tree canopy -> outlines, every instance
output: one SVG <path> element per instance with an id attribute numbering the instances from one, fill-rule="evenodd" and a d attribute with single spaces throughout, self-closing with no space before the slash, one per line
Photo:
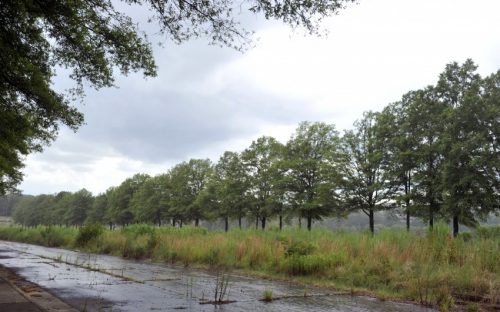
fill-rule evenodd
<path id="1" fill-rule="evenodd" d="M 366 112 L 353 128 L 340 135 L 334 125 L 320 122 L 304 122 L 299 124 L 295 132 L 285 144 L 267 135 L 254 140 L 242 153 L 226 151 L 214 165 L 209 159 L 192 159 L 176 165 L 165 173 L 152 177 L 142 174 L 137 174 L 94 198 L 85 189 L 75 193 L 61 192 L 55 195 L 24 196 L 16 202 L 13 214 L 15 221 L 30 226 L 41 224 L 71 224 L 80 225 L 85 221 L 124 225 L 133 222 L 180 225 L 192 222 L 197 227 L 201 220 L 223 219 L 224 227 L 228 231 L 230 219 L 236 219 L 241 228 L 243 218 L 264 229 L 268 223 L 278 219 L 280 229 L 287 222 L 295 218 L 307 220 L 307 228 L 311 229 L 312 221 L 328 217 L 344 217 L 348 212 L 362 211 L 368 218 L 368 230 L 376 232 L 375 211 L 388 211 L 405 214 L 407 230 L 412 216 L 428 221 L 431 230 L 435 220 L 451 221 L 454 236 L 458 234 L 460 224 L 473 227 L 493 213 L 500 213 L 500 71 L 485 77 L 478 76 L 476 66 L 470 59 L 462 64 L 452 63 L 448 64 L 435 85 L 407 93 L 397 102 L 389 104 L 380 112 Z"/>
<path id="2" fill-rule="evenodd" d="M 321 19 L 338 12 L 353 0 L 307 1 L 292 0 L 271 2 L 263 0 L 236 2 L 228 0 L 205 1 L 201 0 L 186 1 L 144 0 L 84 0 L 70 1 L 56 0 L 38 1 L 21 0 L 2 2 L 0 9 L 0 116 L 0 194 L 13 190 L 22 179 L 23 156 L 41 149 L 56 138 L 61 124 L 76 131 L 84 122 L 83 116 L 75 106 L 75 100 L 83 93 L 83 83 L 97 89 L 114 85 L 115 71 L 125 74 L 132 72 L 142 72 L 146 78 L 157 74 L 150 41 L 134 20 L 121 11 L 118 4 L 147 7 L 151 15 L 150 21 L 156 23 L 166 39 L 181 43 L 192 38 L 205 37 L 210 43 L 243 50 L 250 44 L 252 33 L 239 23 L 238 14 L 244 8 L 253 13 L 261 13 L 268 19 L 276 19 L 294 27 L 303 27 L 312 34 L 317 33 Z M 69 73 L 69 77 L 76 83 L 72 92 L 58 92 L 53 85 L 56 70 Z"/>

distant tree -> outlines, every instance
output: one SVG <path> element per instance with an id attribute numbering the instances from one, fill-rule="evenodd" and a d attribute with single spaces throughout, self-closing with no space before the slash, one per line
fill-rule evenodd
<path id="1" fill-rule="evenodd" d="M 50 214 L 46 216 L 46 220 L 43 221 L 43 224 L 54 225 L 72 225 L 66 217 L 67 215 L 67 211 L 71 206 L 73 198 L 72 193 L 67 191 L 62 191 L 54 195 L 54 200 L 50 210 Z"/>
<path id="2" fill-rule="evenodd" d="M 276 164 L 282 157 L 283 145 L 272 137 L 263 136 L 252 142 L 249 148 L 245 149 L 242 153 L 242 159 L 249 177 L 249 185 L 250 183 L 249 196 L 250 200 L 249 205 L 251 214 L 255 217 L 257 228 L 260 219 L 262 230 L 266 225 L 266 220 L 273 215 L 273 211 L 276 205 L 280 205 L 280 191 L 276 177 Z"/>
<path id="3" fill-rule="evenodd" d="M 0 196 L 0 216 L 11 216 L 13 210 L 16 204 L 22 199 L 23 195 L 18 194 L 14 193 L 10 193 L 12 194 L 7 194 L 3 196 Z"/>
<path id="4" fill-rule="evenodd" d="M 54 204 L 55 200 L 54 195 L 47 195 L 44 194 L 36 196 L 25 196 L 22 200 L 18 202 L 14 209 L 13 215 L 14 221 L 23 225 L 28 226 L 36 226 L 42 224 L 52 224 L 49 221 L 50 211 Z"/>
<path id="5" fill-rule="evenodd" d="M 134 213 L 136 221 L 141 222 L 155 223 L 160 226 L 167 213 L 168 205 L 168 201 L 164 199 L 168 196 L 167 192 L 170 192 L 170 176 L 166 174 L 153 177 L 144 182 L 134 194 L 130 202 L 131 208 Z"/>
<path id="6" fill-rule="evenodd" d="M 419 140 L 414 126 L 417 121 L 413 120 L 414 116 L 411 105 L 416 95 L 416 92 L 409 92 L 403 96 L 401 101 L 386 106 L 378 118 L 378 126 L 381 136 L 385 137 L 385 140 L 388 165 L 386 167 L 386 172 L 387 176 L 396 188 L 393 199 L 398 203 L 404 203 L 404 210 L 406 217 L 406 227 L 409 232 L 410 228 L 410 219 L 414 198 L 415 174 L 418 164 L 417 159 L 416 148 L 419 144 Z"/>
<path id="7" fill-rule="evenodd" d="M 134 215 L 131 207 L 130 202 L 134 194 L 140 187 L 144 183 L 151 177 L 146 174 L 137 174 L 132 177 L 127 179 L 111 191 L 108 197 L 108 210 L 110 221 L 116 224 L 125 225 L 132 223 L 134 220 Z"/>
<path id="8" fill-rule="evenodd" d="M 498 132 L 494 134 L 491 129 L 498 128 L 500 117 L 497 108 L 490 107 L 490 102 L 482 98 L 485 91 L 499 95 L 500 85 L 489 84 L 487 88 L 483 87 L 483 79 L 476 73 L 477 67 L 470 59 L 461 65 L 455 62 L 447 65 L 445 70 L 440 76 L 436 89 L 438 100 L 446 106 L 446 113 L 443 119 L 445 126 L 441 139 L 443 158 L 442 185 L 445 212 L 452 218 L 454 237 L 459 233 L 459 223 L 475 227 L 478 223 L 478 218 L 484 220 L 487 215 L 498 208 L 500 204 L 498 190 L 500 178 L 495 172 L 499 167 L 500 161 Z M 496 140 L 491 140 L 492 134 Z"/>
<path id="9" fill-rule="evenodd" d="M 229 227 L 229 218 L 233 217 L 237 219 L 239 227 L 242 228 L 242 218 L 246 215 L 249 198 L 248 193 L 250 186 L 249 177 L 246 172 L 245 167 L 238 153 L 226 151 L 220 158 L 218 162 L 214 167 L 214 170 L 209 182 L 208 193 L 212 195 L 211 200 L 215 215 L 224 219 L 226 232 Z"/>
<path id="10" fill-rule="evenodd" d="M 311 230 L 312 220 L 319 220 L 326 216 L 332 215 L 339 206 L 337 195 L 339 188 L 339 155 L 340 139 L 334 126 L 318 122 L 314 123 L 302 122 L 286 145 L 286 156 L 282 163 L 285 192 L 289 204 L 296 208 L 299 215 L 307 220 L 307 229 Z"/>
<path id="11" fill-rule="evenodd" d="M 92 205 L 88 211 L 87 216 L 85 222 L 88 223 L 93 223 L 108 224 L 109 222 L 107 216 L 108 198 L 110 191 L 108 191 L 100 194 L 95 197 Z"/>
<path id="12" fill-rule="evenodd" d="M 344 204 L 352 210 L 360 210 L 369 217 L 369 229 L 374 234 L 374 213 L 378 210 L 384 210 L 392 207 L 391 200 L 395 190 L 392 183 L 387 176 L 387 165 L 386 138 L 382 137 L 380 130 L 377 125 L 378 113 L 370 112 L 366 112 L 361 120 L 354 123 L 355 129 L 346 131 L 343 138 L 343 154 L 345 158 L 345 163 L 342 167 L 343 181 L 343 190 Z"/>
<path id="13" fill-rule="evenodd" d="M 437 99 L 435 88 L 430 86 L 422 90 L 414 91 L 408 104 L 407 109 L 409 115 L 410 125 L 416 143 L 412 155 L 414 155 L 417 166 L 414 175 L 414 188 L 412 194 L 414 201 L 414 206 L 417 210 L 419 214 L 429 221 L 429 228 L 432 228 L 436 217 L 441 215 L 442 211 L 441 207 L 443 202 L 442 193 L 442 176 L 443 152 L 440 140 L 444 130 L 445 121 L 444 116 L 446 106 Z"/>
<path id="14" fill-rule="evenodd" d="M 91 209 L 94 199 L 92 193 L 85 189 L 83 189 L 70 195 L 69 196 L 69 201 L 64 214 L 63 217 L 66 223 L 66 224 L 82 226 L 86 219 L 88 211 Z"/>
<path id="15" fill-rule="evenodd" d="M 207 183 L 212 170 L 212 166 L 210 160 L 206 159 L 192 159 L 187 162 L 180 163 L 172 168 L 169 173 L 170 177 L 171 192 L 170 199 L 170 213 L 174 218 L 181 222 L 194 220 L 195 226 L 199 226 L 199 222 L 204 216 L 205 212 L 203 208 L 196 199 L 202 191 Z"/>

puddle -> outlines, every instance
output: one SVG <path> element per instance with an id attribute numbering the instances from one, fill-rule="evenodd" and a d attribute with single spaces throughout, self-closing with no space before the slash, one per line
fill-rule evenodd
<path id="1" fill-rule="evenodd" d="M 161 264 L 129 260 L 111 256 L 90 254 L 18 243 L 0 241 L 0 264 L 12 269 L 24 278 L 45 288 L 55 295 L 78 309 L 88 311 L 229 311 L 233 312 L 246 311 L 274 311 L 278 312 L 311 311 L 350 311 L 357 312 L 380 311 L 388 312 L 403 311 L 421 312 L 434 310 L 414 305 L 384 301 L 366 297 L 329 294 L 328 290 L 299 286 L 290 283 L 270 281 L 231 275 L 225 276 L 229 279 L 223 300 L 235 301 L 224 305 L 200 304 L 200 301 L 214 300 L 217 276 L 203 271 L 187 269 Z M 261 301 L 264 290 L 271 290 L 274 297 L 284 298 L 270 302 Z"/>

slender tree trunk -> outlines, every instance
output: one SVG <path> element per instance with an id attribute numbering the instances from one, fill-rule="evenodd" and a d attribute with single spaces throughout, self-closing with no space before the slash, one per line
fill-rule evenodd
<path id="1" fill-rule="evenodd" d="M 195 218 L 195 227 L 198 227 L 199 225 L 199 218 L 197 218 L 199 217 Z"/>
<path id="2" fill-rule="evenodd" d="M 374 233 L 374 212 L 373 207 L 370 207 L 369 214 L 369 223 L 370 231 L 373 236 Z"/>
<path id="3" fill-rule="evenodd" d="M 283 225 L 283 221 L 282 223 L 283 219 L 282 221 L 283 218 L 281 214 L 279 216 L 279 228 L 281 232 Z"/>
<path id="4" fill-rule="evenodd" d="M 303 228 L 302 227 L 302 220 L 301 222 L 302 219 L 299 215 L 298 221 L 299 229 Z"/>
<path id="5" fill-rule="evenodd" d="M 260 217 L 256 216 L 255 221 L 255 225 L 256 229 L 258 229 L 259 223 L 259 218 Z"/>
<path id="6" fill-rule="evenodd" d="M 431 230 L 433 229 L 434 221 L 434 209 L 432 204 L 430 204 L 429 209 L 429 226 Z"/>
<path id="7" fill-rule="evenodd" d="M 307 227 L 308 231 L 310 231 L 312 227 L 312 218 L 313 217 L 309 216 L 307 218 Z"/>
<path id="8" fill-rule="evenodd" d="M 239 216 L 238 221 L 239 229 L 243 228 L 242 227 L 242 218 L 243 217 Z"/>
<path id="9" fill-rule="evenodd" d="M 228 232 L 229 226 L 228 218 L 227 215 L 224 219 L 225 225 L 225 232 Z"/>
<path id="10" fill-rule="evenodd" d="M 409 233 L 410 230 L 410 211 L 408 206 L 407 205 L 406 214 L 406 228 Z"/>
<path id="11" fill-rule="evenodd" d="M 406 200 L 405 198 L 406 204 L 406 226 L 408 233 L 410 230 L 410 198 L 408 197 L 411 191 L 411 172 L 408 172 L 407 179 L 407 181 L 405 185 L 405 190 Z"/>
<path id="12" fill-rule="evenodd" d="M 173 219 L 172 217 L 172 227 L 175 227 L 176 222 L 174 217 Z"/>
<path id="13" fill-rule="evenodd" d="M 180 229 L 181 227 L 182 229 L 183 223 L 182 218 L 179 222 Z"/>
<path id="14" fill-rule="evenodd" d="M 453 237 L 457 237 L 457 236 L 459 232 L 459 222 L 458 215 L 456 214 L 454 214 L 453 219 Z"/>
<path id="15" fill-rule="evenodd" d="M 266 226 L 266 217 L 262 217 L 261 220 L 261 224 L 262 230 L 264 230 Z"/>

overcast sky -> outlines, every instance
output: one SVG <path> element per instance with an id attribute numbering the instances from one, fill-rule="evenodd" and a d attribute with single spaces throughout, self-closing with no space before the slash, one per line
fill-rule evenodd
<path id="1" fill-rule="evenodd" d="M 27 156 L 24 181 L 19 188 L 26 194 L 54 193 L 62 190 L 73 191 L 85 188 L 96 194 L 121 183 L 125 178 L 140 172 L 153 175 L 165 172 L 174 164 L 192 158 L 209 158 L 215 161 L 226 150 L 241 151 L 260 135 L 271 135 L 285 143 L 300 121 L 322 121 L 335 124 L 338 130 L 346 129 L 367 110 L 380 110 L 389 103 L 396 101 L 408 91 L 434 84 L 447 63 L 472 58 L 479 66 L 479 72 L 484 76 L 500 69 L 500 0 L 359 0 L 358 5 L 352 5 L 338 15 L 325 21 L 323 26 L 330 31 L 327 37 L 311 37 L 275 22 L 264 22 L 255 17 L 247 18 L 256 31 L 257 46 L 243 54 L 226 48 L 208 46 L 202 39 L 179 46 L 167 42 L 164 47 L 155 47 L 155 55 L 159 69 L 157 78 L 144 80 L 140 74 L 117 78 L 118 89 L 88 90 L 81 110 L 85 115 L 86 123 L 76 134 L 64 128 L 56 141 L 42 153 Z M 154 27 L 146 26 L 155 43 L 162 38 L 154 37 Z M 56 87 L 65 88 L 66 81 L 56 81 Z M 138 19 L 144 18 L 143 12 L 133 11 Z"/>

